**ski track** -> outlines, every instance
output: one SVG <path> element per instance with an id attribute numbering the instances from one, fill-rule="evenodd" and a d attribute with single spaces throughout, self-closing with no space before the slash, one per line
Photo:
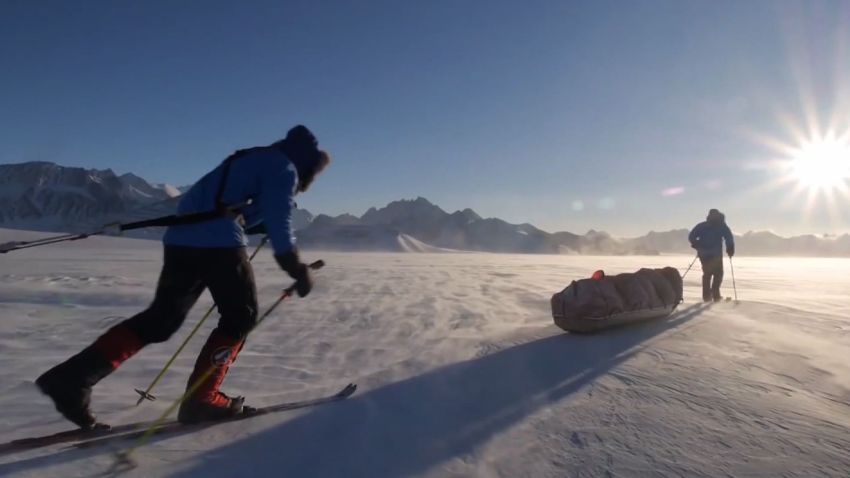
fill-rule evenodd
<path id="1" fill-rule="evenodd" d="M 609 274 L 671 264 L 684 272 L 692 257 L 600 257 L 478 254 L 330 253 L 304 251 L 305 260 L 324 258 L 328 266 L 316 274 L 316 286 L 310 298 L 285 302 L 251 337 L 223 389 L 247 395 L 250 403 L 260 406 L 321 395 L 352 381 L 359 384 L 358 393 L 341 403 L 216 426 L 205 432 L 157 439 L 136 454 L 143 466 L 122 476 L 503 477 L 774 476 L 778 477 L 847 476 L 850 465 L 850 345 L 848 259 L 735 258 L 735 275 L 741 302 L 697 306 L 698 263 L 686 278 L 686 300 L 674 317 L 595 335 L 569 335 L 552 325 L 549 304 L 551 294 L 600 267 Z M 0 442 L 68 428 L 32 383 L 39 373 L 81 349 L 112 324 L 141 310 L 150 301 L 160 266 L 161 248 L 154 242 L 97 237 L 62 247 L 50 246 L 0 255 L 0 356 L 4 357 L 0 385 Z M 202 340 L 194 340 L 154 392 L 161 399 L 135 408 L 135 388 L 145 387 L 212 302 L 205 293 L 180 331 L 169 342 L 148 347 L 94 389 L 93 404 L 101 419 L 114 424 L 157 417 L 182 391 Z M 0 458 L 0 476 L 95 476 L 112 463 L 111 448 L 73 450 L 57 445 Z M 288 281 L 266 250 L 255 263 L 261 306 L 269 304 Z M 733 294 L 728 262 L 724 294 Z M 2 231 L 1 240 L 16 239 L 22 233 Z M 214 326 L 214 317 L 201 330 L 205 337 Z"/>

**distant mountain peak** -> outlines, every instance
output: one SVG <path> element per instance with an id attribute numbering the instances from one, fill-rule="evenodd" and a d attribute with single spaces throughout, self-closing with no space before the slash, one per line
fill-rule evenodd
<path id="1" fill-rule="evenodd" d="M 126 173 L 119 176 L 119 179 L 131 181 L 146 181 L 142 178 L 132 173 Z"/>
<path id="2" fill-rule="evenodd" d="M 24 163 L 0 165 L 0 184 L 4 198 L 4 207 L 0 214 L 0 224 L 6 226 L 23 225 L 38 228 L 40 224 L 58 230 L 66 230 L 78 228 L 93 218 L 119 214 L 169 198 L 167 194 L 153 187 L 142 179 L 133 175 L 116 176 L 111 169 L 102 170 L 60 166 L 52 162 L 40 161 Z"/>
<path id="3" fill-rule="evenodd" d="M 417 221 L 424 221 L 429 222 L 441 219 L 448 216 L 446 212 L 423 197 L 418 197 L 415 199 L 404 199 L 391 202 L 384 207 L 379 209 L 372 207 L 360 218 L 361 222 L 365 224 L 394 224 L 398 222 Z"/>
<path id="4" fill-rule="evenodd" d="M 611 238 L 610 234 L 604 231 L 599 231 L 592 229 L 591 229 L 584 235 L 588 237 L 592 237 Z"/>
<path id="5" fill-rule="evenodd" d="M 479 221 L 483 218 L 470 208 L 465 208 L 467 209 L 459 210 L 452 214 L 452 216 L 459 217 L 468 222 L 475 221 Z"/>

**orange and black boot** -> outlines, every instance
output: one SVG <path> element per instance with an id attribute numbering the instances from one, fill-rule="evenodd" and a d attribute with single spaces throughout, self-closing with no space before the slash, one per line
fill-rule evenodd
<path id="1" fill-rule="evenodd" d="M 110 329 L 84 350 L 46 372 L 36 380 L 36 384 L 43 393 L 52 399 L 57 410 L 67 419 L 84 429 L 89 429 L 98 425 L 90 409 L 91 388 L 102 379 L 114 371 L 124 361 L 132 356 L 145 345 L 132 330 L 120 323 Z"/>
<path id="2" fill-rule="evenodd" d="M 195 423 L 225 418 L 240 414 L 243 410 L 244 397 L 229 397 L 219 390 L 230 366 L 235 360 L 243 344 L 243 340 L 230 337 L 216 328 L 209 337 L 198 358 L 187 385 L 187 391 L 195 387 L 194 392 L 181 403 L 177 419 L 182 423 Z M 202 379 L 203 383 L 195 384 Z"/>

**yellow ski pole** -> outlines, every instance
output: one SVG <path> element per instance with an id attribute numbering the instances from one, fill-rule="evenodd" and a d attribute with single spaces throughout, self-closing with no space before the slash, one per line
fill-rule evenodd
<path id="1" fill-rule="evenodd" d="M 205 321 L 212 313 L 216 306 L 213 304 L 202 318 L 196 325 L 158 374 L 145 390 L 134 389 L 140 396 L 135 406 L 139 405 L 145 400 L 153 401 L 157 398 L 150 393 L 173 363 L 177 357 L 183 350 L 190 340 L 198 331 Z M 268 236 L 264 236 L 248 260 L 252 262 L 255 257 L 268 240 Z"/>
<path id="2" fill-rule="evenodd" d="M 214 363 L 205 371 L 203 375 L 190 386 L 183 395 L 170 405 L 168 409 L 155 421 L 150 425 L 143 435 L 138 438 L 134 445 L 125 450 L 116 453 L 116 461 L 106 474 L 112 474 L 133 468 L 137 465 L 132 458 L 133 453 L 138 449 L 146 444 L 172 413 L 208 379 L 217 367 Z M 292 284 L 282 292 L 278 298 L 259 318 L 255 324 L 246 334 L 246 338 L 254 330 L 274 311 L 277 306 L 290 297 L 296 291 L 296 284 Z M 318 260 L 309 265 L 310 269 L 316 270 L 325 266 L 324 261 Z"/>

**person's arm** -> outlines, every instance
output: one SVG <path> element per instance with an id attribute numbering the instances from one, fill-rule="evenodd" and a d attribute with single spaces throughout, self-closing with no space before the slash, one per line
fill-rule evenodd
<path id="1" fill-rule="evenodd" d="M 296 280 L 297 293 L 302 297 L 306 296 L 312 288 L 312 280 L 307 265 L 302 262 L 295 244 L 292 228 L 292 214 L 295 208 L 294 197 L 296 193 L 297 181 L 297 175 L 294 169 L 288 161 L 280 161 L 268 160 L 260 181 L 260 192 L 258 196 L 258 204 L 263 224 L 272 243 L 277 263 L 291 277 Z"/>
<path id="2" fill-rule="evenodd" d="M 731 257 L 735 254 L 735 250 L 734 237 L 732 233 L 730 228 L 726 225 L 724 225 L 723 236 L 725 241 L 727 254 Z"/>
<path id="3" fill-rule="evenodd" d="M 696 249 L 698 248 L 699 234 L 700 225 L 698 225 L 693 228 L 689 234 L 688 239 L 692 248 Z"/>
<path id="4" fill-rule="evenodd" d="M 272 243 L 276 255 L 286 254 L 295 248 L 295 241 L 292 230 L 292 214 L 294 207 L 294 199 L 297 176 L 293 169 L 283 161 L 275 161 L 270 158 L 266 161 L 267 165 L 261 173 L 260 182 L 260 190 L 257 198 L 257 205 L 259 209 L 259 216 Z"/>

